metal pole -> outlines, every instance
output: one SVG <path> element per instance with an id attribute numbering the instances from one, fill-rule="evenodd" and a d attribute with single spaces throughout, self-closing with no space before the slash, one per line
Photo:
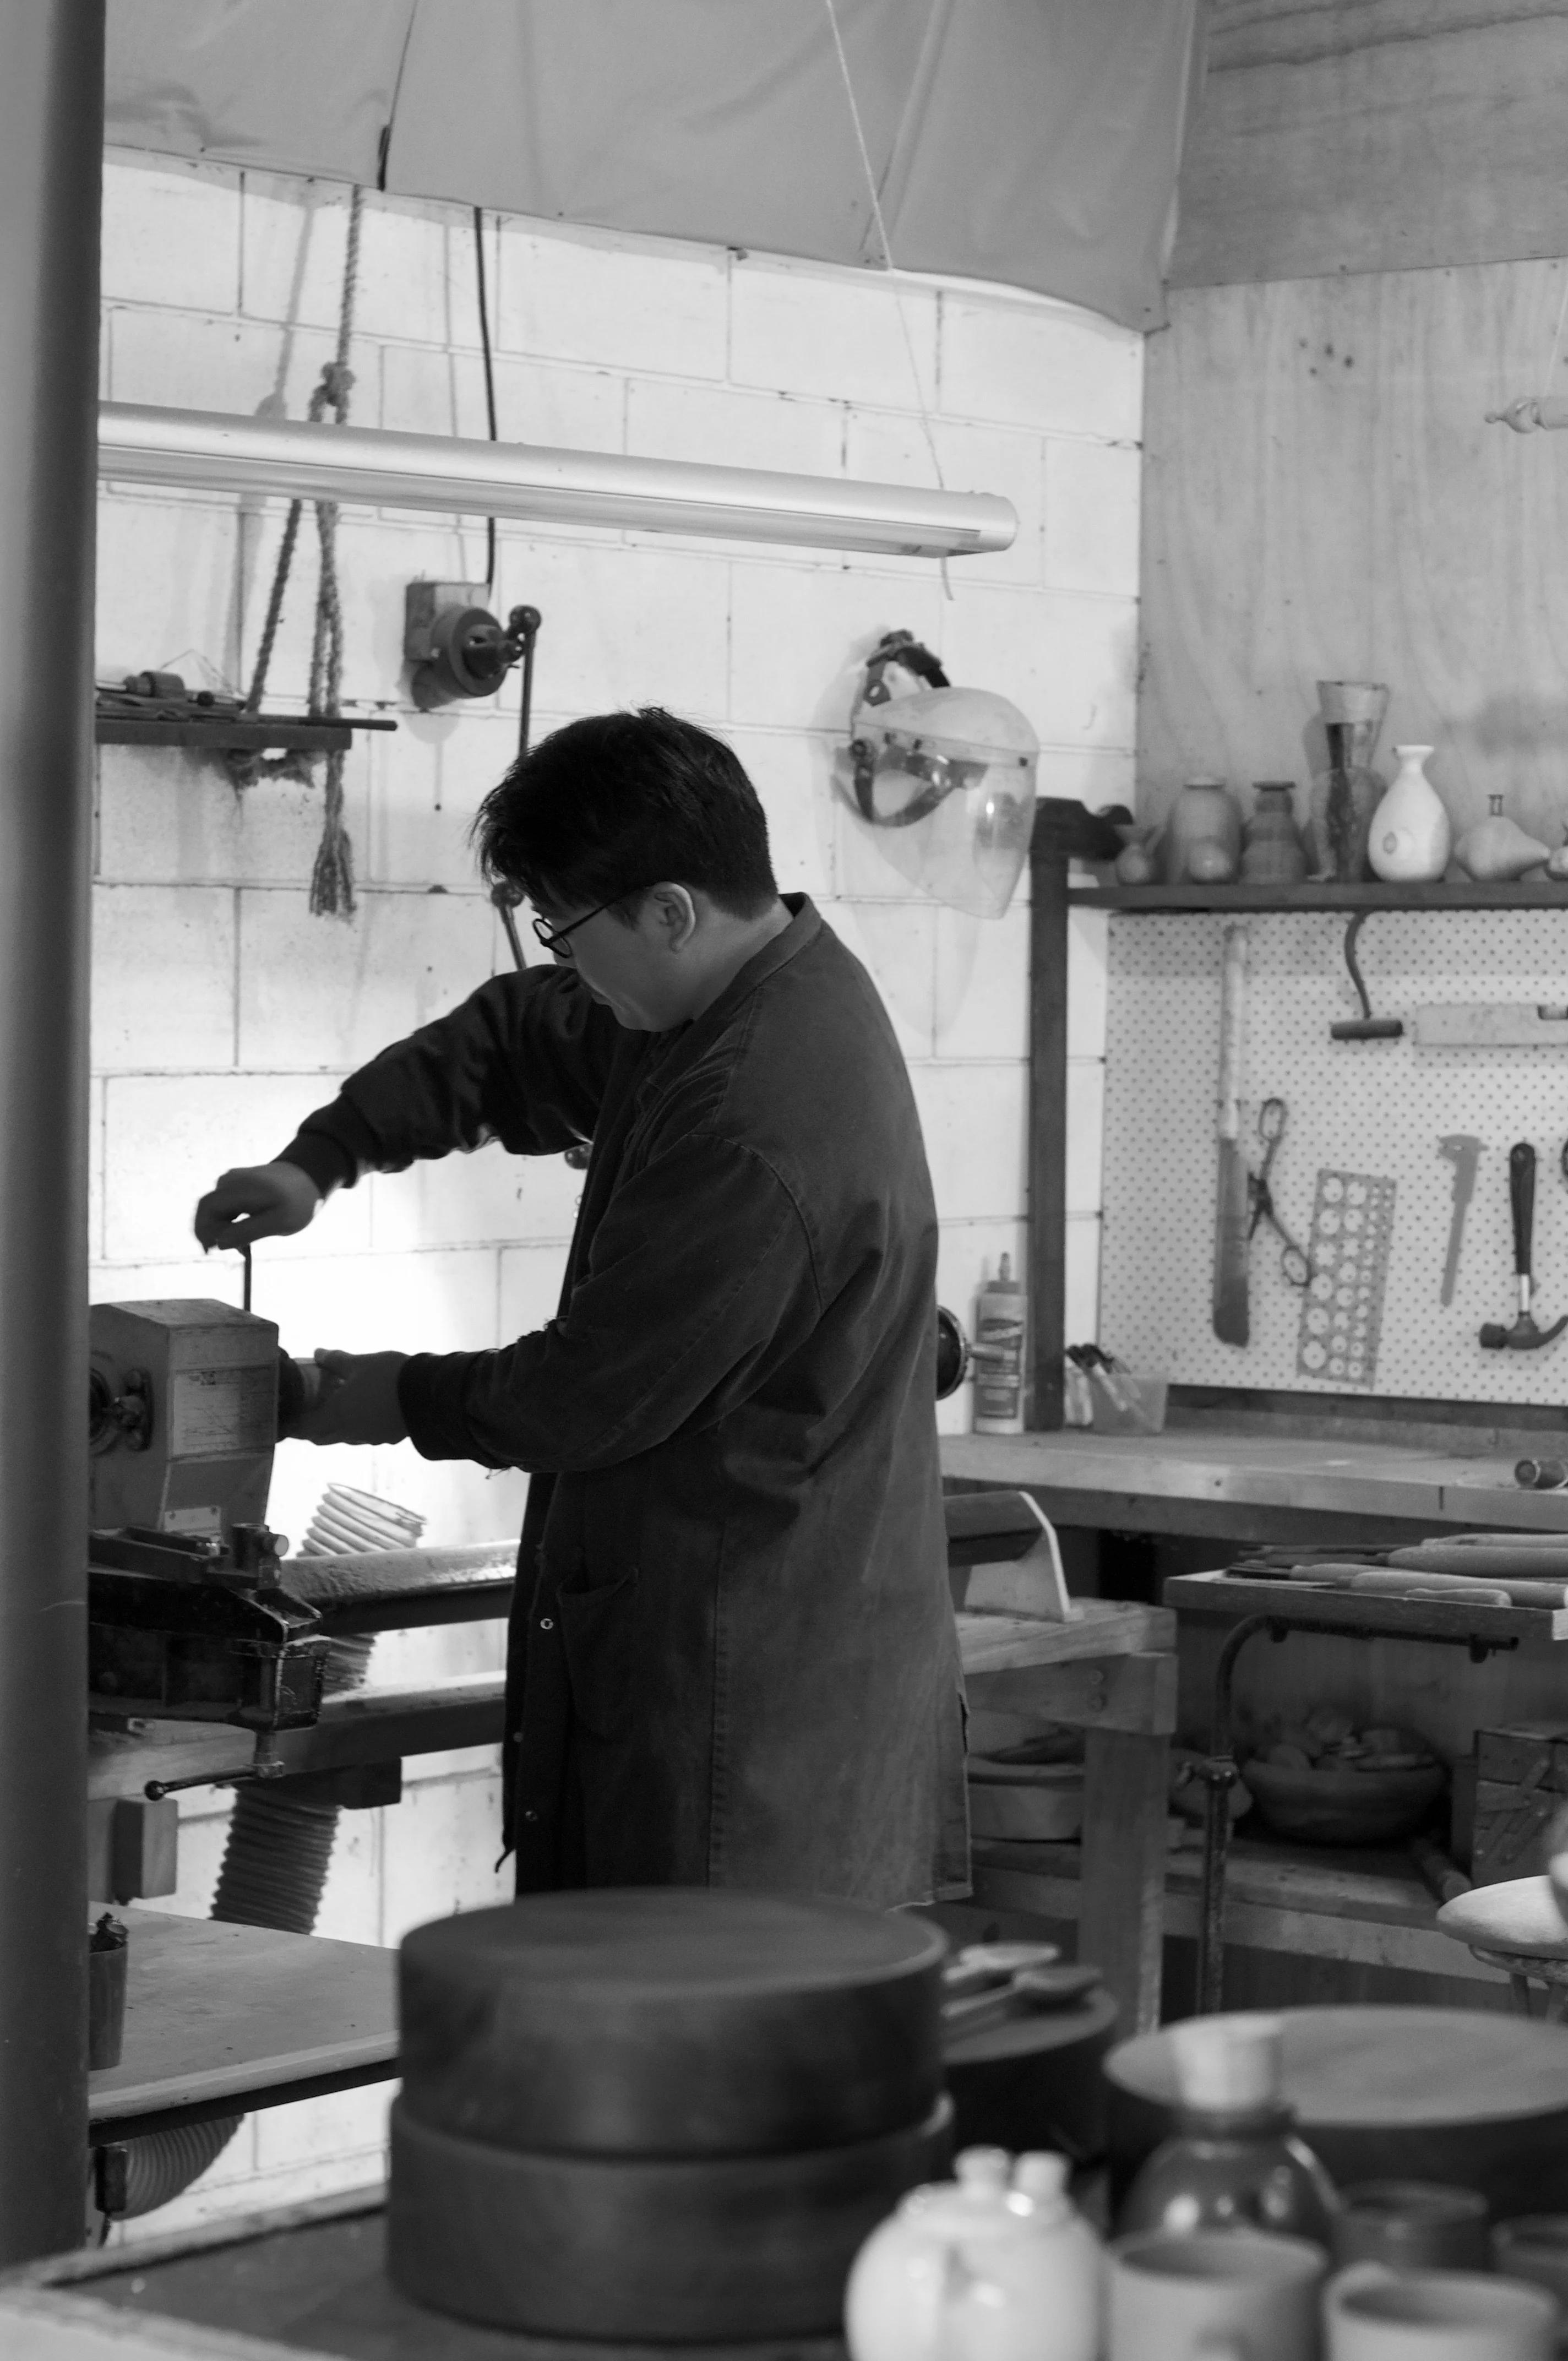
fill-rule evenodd
<path id="1" fill-rule="evenodd" d="M 86 2103 L 85 1679 L 87 985 L 99 243 L 104 0 L 0 0 L 0 2267 L 82 2243 L 84 2220 Z"/>

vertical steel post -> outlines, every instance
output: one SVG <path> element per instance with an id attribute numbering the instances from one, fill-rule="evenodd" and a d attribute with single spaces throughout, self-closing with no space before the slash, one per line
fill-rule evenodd
<path id="1" fill-rule="evenodd" d="M 104 0 L 0 0 L 0 2267 L 81 2243 L 84 2220 L 86 2099 L 85 1683 L 87 989 L 99 242 Z"/>

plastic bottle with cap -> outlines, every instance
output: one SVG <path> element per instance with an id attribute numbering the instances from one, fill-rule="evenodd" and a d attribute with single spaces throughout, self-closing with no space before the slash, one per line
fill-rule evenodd
<path id="1" fill-rule="evenodd" d="M 1024 1428 L 1027 1304 L 1024 1288 L 1013 1276 L 1010 1255 L 1001 1255 L 997 1278 L 982 1286 L 976 1299 L 973 1428 L 978 1433 L 1019 1433 Z"/>

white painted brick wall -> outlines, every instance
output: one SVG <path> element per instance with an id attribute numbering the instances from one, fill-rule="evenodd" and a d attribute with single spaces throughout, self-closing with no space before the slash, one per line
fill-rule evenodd
<path id="1" fill-rule="evenodd" d="M 541 606 L 536 728 L 609 705 L 662 702 L 726 730 L 759 784 L 785 889 L 809 891 L 873 972 L 911 1064 L 942 1213 L 940 1293 L 963 1317 L 1003 1252 L 1024 1264 L 1027 909 L 986 925 L 918 899 L 843 803 L 836 760 L 857 666 L 884 630 L 911 628 L 962 681 L 998 689 L 1025 708 L 1042 736 L 1041 793 L 1132 802 L 1141 361 L 1139 338 L 1071 309 L 1001 291 L 905 282 L 900 298 L 871 274 L 493 218 L 488 225 L 502 435 L 585 447 L 930 483 L 921 392 L 946 482 L 1006 492 L 1022 517 L 1014 549 L 940 576 L 929 564 L 586 530 L 501 528 L 497 599 Z M 362 900 L 353 927 L 309 917 L 305 890 L 320 823 L 318 791 L 275 780 L 243 792 L 183 753 L 104 750 L 98 795 L 92 1228 L 95 1300 L 192 1292 L 238 1301 L 238 1260 L 199 1256 L 188 1228 L 193 1198 L 224 1166 L 271 1154 L 349 1065 L 459 997 L 507 955 L 466 851 L 472 815 L 515 748 L 516 683 L 490 708 L 422 718 L 408 709 L 400 653 L 407 579 L 482 575 L 484 533 L 472 521 L 346 508 L 339 527 L 349 700 L 397 712 L 399 733 L 356 745 L 345 783 Z M 347 203 L 342 189 L 142 158 L 110 159 L 104 193 L 104 386 L 115 398 L 299 415 L 335 335 Z M 485 1346 L 542 1323 L 554 1311 L 580 1180 L 556 1159 L 518 1170 L 493 1148 L 340 1193 L 313 1230 L 258 1254 L 257 1299 L 291 1346 Z M 108 486 L 100 503 L 99 676 L 171 664 L 195 681 L 247 685 L 282 524 L 282 505 Z M 353 367 L 355 420 L 410 432 L 485 433 L 471 219 L 463 209 L 367 200 Z M 410 1763 L 404 1805 L 344 1819 L 321 1931 L 390 1943 L 420 1917 L 503 1895 L 495 1765 L 473 1755 Z M 384 2138 L 385 2089 L 266 2113 L 152 2230 L 378 2177 Z M 293 1444 L 279 1450 L 272 1513 L 297 1535 L 327 1480 L 358 1481 L 422 1510 L 436 1540 L 516 1532 L 525 1481 L 396 1450 L 319 1452 Z M 1069 1330 L 1092 1334 L 1097 1311 L 1104 928 L 1078 918 L 1071 941 Z M 272 664 L 268 702 L 299 707 L 306 686 L 316 559 L 308 515 Z M 490 1626 L 382 1642 L 376 1679 L 499 1663 L 499 1631 Z M 178 1910 L 206 1911 L 226 1811 L 210 1795 L 187 1802 Z M 942 1407 L 944 1428 L 968 1423 L 963 1395 Z"/>

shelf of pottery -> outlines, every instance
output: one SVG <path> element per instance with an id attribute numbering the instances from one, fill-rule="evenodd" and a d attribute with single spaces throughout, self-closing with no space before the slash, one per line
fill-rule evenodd
<path id="1" fill-rule="evenodd" d="M 1178 892 L 1185 907 L 1246 900 L 1253 907 L 1391 902 L 1475 906 L 1482 901 L 1568 902 L 1568 843 L 1552 849 L 1507 816 L 1502 796 L 1491 796 L 1489 815 L 1455 836 L 1449 810 L 1426 773 L 1432 745 L 1396 745 L 1391 778 L 1372 766 L 1389 695 L 1382 684 L 1324 680 L 1316 685 L 1329 759 L 1310 779 L 1302 824 L 1298 822 L 1292 781 L 1256 781 L 1250 817 L 1227 787 L 1213 777 L 1194 779 L 1180 788 L 1162 823 L 1152 828 L 1127 823 L 1112 884 L 1074 899 L 1109 899 L 1124 907 L 1168 907 Z"/>

